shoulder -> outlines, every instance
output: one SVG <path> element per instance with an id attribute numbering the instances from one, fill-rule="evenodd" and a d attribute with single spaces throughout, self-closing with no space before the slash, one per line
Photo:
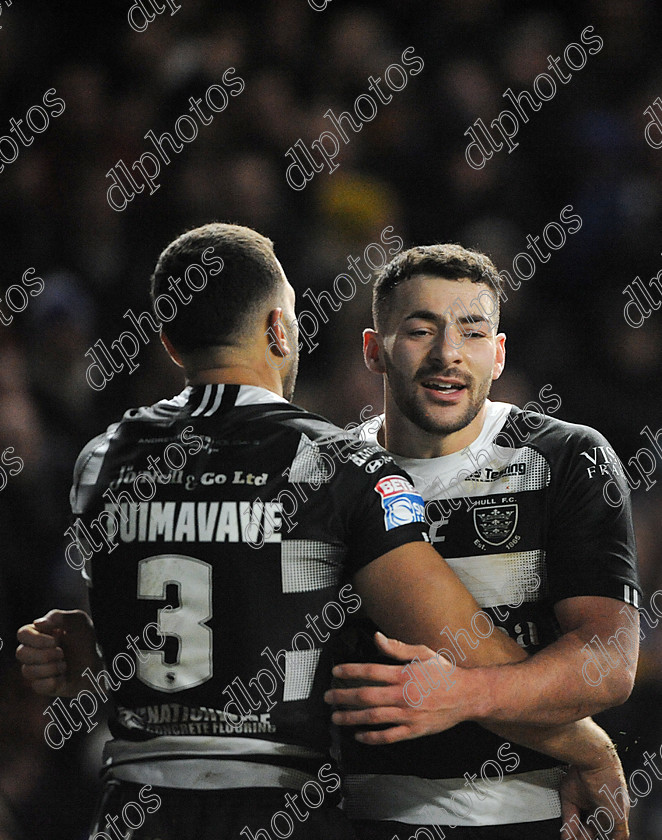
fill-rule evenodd
<path id="1" fill-rule="evenodd" d="M 300 433 L 298 457 L 305 457 L 307 452 L 314 453 L 324 461 L 332 473 L 338 472 L 358 480 L 361 474 L 370 479 L 384 474 L 385 469 L 404 477 L 408 476 L 396 463 L 390 454 L 375 442 L 366 440 L 362 432 L 362 427 L 350 426 L 343 429 L 322 417 L 292 406 L 288 417 L 282 420 Z"/>
<path id="2" fill-rule="evenodd" d="M 80 485 L 86 472 L 91 472 L 98 475 L 104 458 L 107 452 L 111 442 L 117 433 L 119 426 L 119 422 L 109 426 L 105 432 L 96 436 L 85 445 L 77 457 L 74 468 L 73 483 L 74 489 Z"/>
<path id="3" fill-rule="evenodd" d="M 605 447 L 614 452 L 603 434 L 590 426 L 568 422 L 542 413 L 512 406 L 502 428 L 495 438 L 495 443 L 499 444 L 503 440 L 514 437 L 512 433 L 517 428 L 518 433 L 516 438 L 520 446 L 530 446 L 536 448 L 543 454 L 553 455 L 572 452 L 580 454 L 588 450 L 594 455 L 593 448 L 598 447 Z"/>
<path id="4" fill-rule="evenodd" d="M 627 493 L 623 468 L 619 456 L 602 433 L 590 426 L 563 421 L 541 413 L 513 408 L 500 431 L 494 438 L 495 445 L 508 446 L 529 454 L 547 476 L 547 483 L 553 485 L 566 497 L 569 493 L 574 496 L 584 494 L 593 495 L 604 492 L 611 492 L 611 483 L 615 482 L 620 488 L 617 495 L 621 500 Z M 517 443 L 513 444 L 512 439 L 518 434 Z"/>
<path id="5" fill-rule="evenodd" d="M 89 441 L 80 452 L 77 458 L 74 473 L 75 482 L 79 479 L 84 469 L 94 463 L 95 459 L 103 458 L 107 452 L 112 442 L 121 438 L 126 429 L 142 424 L 161 425 L 171 422 L 181 410 L 180 398 L 158 401 L 154 405 L 128 409 L 119 421 L 112 423 L 106 430 Z"/>

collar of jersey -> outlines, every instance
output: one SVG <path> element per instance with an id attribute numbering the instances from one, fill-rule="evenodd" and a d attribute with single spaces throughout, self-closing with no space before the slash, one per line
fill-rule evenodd
<path id="1" fill-rule="evenodd" d="M 186 387 L 175 399 L 178 404 L 182 405 L 189 404 L 193 409 L 202 408 L 201 414 L 205 414 L 220 403 L 225 388 L 224 384 L 200 384 Z M 264 403 L 289 403 L 284 398 L 269 390 L 261 387 L 250 385 L 240 385 L 238 393 L 234 403 L 235 407 L 239 407 Z"/>
<path id="2" fill-rule="evenodd" d="M 466 470 L 472 462 L 466 457 L 469 451 L 475 455 L 482 450 L 491 454 L 493 450 L 492 441 L 504 425 L 513 405 L 488 400 L 486 418 L 479 436 L 468 447 L 453 453 L 433 458 L 409 458 L 388 452 L 399 465 L 410 474 L 423 498 L 427 498 L 425 488 L 429 488 L 434 496 L 434 487 L 439 487 L 440 480 L 443 487 L 462 470 Z M 371 418 L 358 429 L 360 435 L 367 443 L 381 447 L 377 440 L 377 436 L 384 422 L 384 415 Z"/>

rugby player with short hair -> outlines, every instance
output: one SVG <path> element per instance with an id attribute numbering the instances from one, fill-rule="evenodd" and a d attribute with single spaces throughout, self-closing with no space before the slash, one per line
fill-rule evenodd
<path id="1" fill-rule="evenodd" d="M 632 690 L 637 661 L 639 585 L 637 580 L 635 543 L 629 500 L 615 510 L 602 494 L 606 482 L 614 480 L 627 500 L 627 486 L 618 457 L 598 431 L 551 418 L 561 402 L 543 389 L 548 414 L 540 404 L 520 408 L 487 399 L 492 382 L 501 375 L 505 362 L 505 334 L 497 332 L 503 282 L 487 256 L 452 244 L 415 247 L 398 255 L 376 278 L 373 296 L 374 328 L 363 332 L 366 367 L 384 378 L 385 415 L 364 425 L 363 438 L 384 447 L 408 473 L 424 499 L 431 540 L 492 620 L 534 657 L 522 664 L 496 668 L 456 669 L 439 689 L 413 691 L 412 671 L 396 666 L 342 666 L 337 675 L 383 681 L 384 688 L 334 689 L 327 700 L 366 708 L 334 713 L 334 721 L 347 725 L 390 724 L 388 728 L 359 735 L 360 743 L 345 733 L 343 748 L 347 811 L 362 839 L 408 838 L 418 826 L 442 826 L 440 837 L 485 839 L 558 838 L 561 821 L 559 764 L 531 750 L 517 749 L 517 759 L 500 763 L 504 740 L 479 727 L 502 721 L 541 724 L 572 721 L 624 702 Z M 442 653 L 461 666 L 480 629 L 472 635 L 441 633 Z M 406 661 L 425 651 L 382 641 L 382 651 Z M 441 735 L 390 746 L 373 746 L 445 730 Z M 375 656 L 367 631 L 360 652 L 368 661 Z M 622 810 L 623 788 L 611 811 Z M 565 782 L 570 797 L 574 773 Z"/>
<path id="2" fill-rule="evenodd" d="M 423 503 L 406 476 L 377 446 L 369 447 L 323 419 L 290 404 L 299 357 L 293 293 L 269 240 L 244 227 L 213 223 L 181 235 L 161 253 L 152 280 L 153 300 L 197 266 L 199 288 L 163 328 L 162 341 L 174 361 L 185 369 L 187 386 L 178 397 L 132 411 L 84 448 L 75 467 L 72 506 L 80 531 L 93 620 L 103 660 L 96 658 L 92 628 L 84 614 L 55 611 L 20 630 L 18 654 L 26 677 L 40 693 L 72 696 L 97 684 L 113 692 L 114 708 L 104 758 L 105 789 L 91 837 L 103 837 L 149 785 L 151 806 L 132 836 L 136 840 L 214 840 L 223 837 L 351 838 L 352 829 L 336 806 L 340 783 L 329 754 L 329 709 L 323 698 L 330 681 L 331 647 L 345 619 L 361 604 L 375 624 L 406 641 L 435 645 L 442 624 L 456 632 L 470 623 L 479 605 L 430 544 L 424 529 Z M 516 727 L 517 738 L 562 760 L 592 768 L 596 778 L 618 785 L 623 775 L 606 734 L 589 721 L 558 727 Z M 519 662 L 526 654 L 503 633 L 492 633 L 471 653 L 467 664 Z M 118 679 L 114 666 L 129 641 L 135 653 L 135 672 Z M 597 786 L 583 787 L 593 803 L 603 801 Z M 145 631 L 149 626 L 162 638 L 159 646 Z M 100 540 L 98 522 L 104 522 L 106 540 Z"/>

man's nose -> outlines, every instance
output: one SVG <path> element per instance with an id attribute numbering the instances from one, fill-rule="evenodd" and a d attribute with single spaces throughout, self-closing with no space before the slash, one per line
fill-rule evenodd
<path id="1" fill-rule="evenodd" d="M 430 350 L 430 357 L 441 364 L 445 367 L 462 361 L 462 349 L 466 337 L 456 323 L 451 322 L 446 325 L 445 329 L 439 331 Z"/>

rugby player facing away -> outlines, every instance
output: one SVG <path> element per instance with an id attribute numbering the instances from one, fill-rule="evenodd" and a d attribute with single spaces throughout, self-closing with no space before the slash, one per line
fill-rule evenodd
<path id="1" fill-rule="evenodd" d="M 331 648 L 341 624 L 330 604 L 352 613 L 361 599 L 369 615 L 385 632 L 406 642 L 436 646 L 441 626 L 457 631 L 469 625 L 479 606 L 424 534 L 423 502 L 394 462 L 322 419 L 290 404 L 297 372 L 298 344 L 294 293 L 267 239 L 247 228 L 212 223 L 179 236 L 160 256 L 151 282 L 153 300 L 194 267 L 207 266 L 203 285 L 163 328 L 162 341 L 174 361 L 185 369 L 187 386 L 178 397 L 132 411 L 85 447 L 76 464 L 72 496 L 96 636 L 104 659 L 95 654 L 93 630 L 84 613 L 55 611 L 20 630 L 17 655 L 36 692 L 70 697 L 93 688 L 113 691 L 114 709 L 104 759 L 105 789 L 91 837 L 106 830 L 147 785 L 160 802 L 132 837 L 168 840 L 286 836 L 289 825 L 295 838 L 352 838 L 352 827 L 336 806 L 340 783 L 329 755 L 329 709 L 323 699 L 330 680 Z M 622 772 L 608 736 L 589 720 L 546 728 L 495 724 L 495 729 L 576 766 L 584 795 L 595 805 L 605 800 L 600 785 L 621 786 Z M 504 634 L 495 631 L 470 652 L 466 665 L 518 662 L 527 654 Z M 135 674 L 121 676 L 115 665 L 130 644 L 135 651 Z M 117 482 L 128 473 L 137 475 L 132 486 Z M 615 838 L 628 837 L 625 818 Z M 510 702 L 508 686 L 502 686 L 503 703 Z"/>

